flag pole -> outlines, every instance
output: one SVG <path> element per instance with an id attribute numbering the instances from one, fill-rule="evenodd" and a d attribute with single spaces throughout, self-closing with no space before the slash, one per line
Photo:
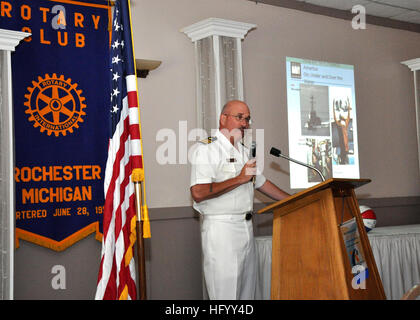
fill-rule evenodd
<path id="1" fill-rule="evenodd" d="M 137 242 L 137 265 L 139 281 L 139 291 L 138 300 L 147 300 L 146 270 L 145 265 L 145 255 L 144 238 L 151 238 L 150 229 L 150 223 L 148 214 L 148 210 L 146 202 L 146 194 L 144 170 L 144 166 L 141 168 L 135 168 L 132 172 L 132 180 L 135 187 L 137 220 L 136 224 Z M 134 69 L 136 84 L 136 88 L 138 91 L 137 76 L 137 72 L 135 62 L 135 55 L 131 14 L 131 6 L 129 0 L 127 2 L 128 6 L 131 38 Z M 141 136 L 140 107 L 138 94 L 137 97 L 137 109 L 138 113 L 140 138 Z M 140 141 L 141 150 L 143 150 L 142 139 Z M 144 159 L 142 161 L 144 165 Z M 143 151 L 141 151 L 142 155 Z"/>
<path id="2" fill-rule="evenodd" d="M 145 251 L 144 242 L 143 225 L 144 217 L 142 217 L 142 194 L 141 187 L 144 181 L 144 173 L 142 169 L 134 169 L 132 175 L 132 179 L 135 187 L 136 205 L 137 223 L 136 221 L 137 245 L 137 261 L 139 284 L 139 291 L 138 300 L 147 300 L 146 270 L 145 265 Z"/>

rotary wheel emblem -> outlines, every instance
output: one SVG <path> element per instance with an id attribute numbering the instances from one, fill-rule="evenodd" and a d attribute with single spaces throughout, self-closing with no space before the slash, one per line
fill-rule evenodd
<path id="1" fill-rule="evenodd" d="M 28 108 L 25 113 L 30 115 L 29 120 L 33 122 L 33 127 L 39 127 L 41 132 L 46 131 L 49 137 L 53 132 L 57 138 L 61 134 L 66 137 L 67 132 L 73 133 L 73 128 L 79 128 L 78 123 L 84 121 L 82 116 L 86 114 L 83 110 L 87 106 L 84 104 L 85 98 L 81 96 L 83 90 L 77 90 L 77 83 L 72 83 L 70 78 L 66 80 L 62 74 L 58 79 L 55 73 L 51 77 L 46 73 L 44 78 L 38 76 L 38 82 L 32 81 L 33 86 L 27 88 L 29 93 L 25 95 L 26 101 L 24 105 Z"/>

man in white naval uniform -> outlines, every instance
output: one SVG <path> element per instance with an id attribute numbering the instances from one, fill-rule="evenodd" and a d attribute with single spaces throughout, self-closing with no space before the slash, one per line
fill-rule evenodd
<path id="1" fill-rule="evenodd" d="M 235 100 L 227 103 L 220 114 L 219 129 L 214 137 L 195 146 L 191 159 L 192 166 L 190 191 L 194 202 L 193 206 L 201 215 L 201 236 L 203 259 L 204 278 L 210 299 L 226 299 L 233 300 L 254 299 L 256 280 L 256 260 L 252 221 L 253 200 L 255 188 L 277 201 L 286 198 L 289 194 L 280 189 L 262 175 L 256 175 L 256 163 L 255 159 L 248 160 L 249 151 L 242 143 L 245 129 L 249 128 L 250 114 L 248 106 L 242 101 Z"/>

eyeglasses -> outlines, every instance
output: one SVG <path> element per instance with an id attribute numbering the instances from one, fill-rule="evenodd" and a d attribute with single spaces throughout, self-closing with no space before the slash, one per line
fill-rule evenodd
<path id="1" fill-rule="evenodd" d="M 251 118 L 250 116 L 246 117 L 245 117 L 241 114 L 235 115 L 229 114 L 225 114 L 225 115 L 234 117 L 240 122 L 244 120 L 246 123 L 251 124 L 252 120 L 251 122 Z"/>

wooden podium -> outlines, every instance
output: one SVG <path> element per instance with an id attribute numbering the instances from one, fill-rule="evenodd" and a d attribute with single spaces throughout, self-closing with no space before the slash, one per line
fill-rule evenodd
<path id="1" fill-rule="evenodd" d="M 369 179 L 330 179 L 260 210 L 258 214 L 274 210 L 273 226 L 272 251 L 271 299 L 386 299 L 381 281 L 355 196 L 354 189 L 369 182 Z M 368 268 L 368 276 L 362 285 L 358 285 L 353 278 L 351 259 L 345 244 L 340 224 L 351 219 L 355 216 L 359 237 L 359 242 L 362 248 L 362 255 Z"/>

